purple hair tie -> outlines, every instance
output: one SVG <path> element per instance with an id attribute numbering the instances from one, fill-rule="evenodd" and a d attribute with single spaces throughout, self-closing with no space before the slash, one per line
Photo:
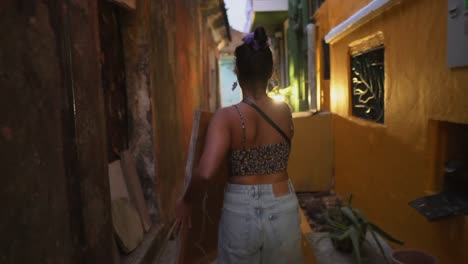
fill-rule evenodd
<path id="1" fill-rule="evenodd" d="M 254 38 L 254 33 L 252 32 L 245 36 L 242 40 L 249 45 L 251 45 L 252 46 L 254 50 L 259 50 L 261 48 L 257 41 Z M 268 48 L 269 46 L 268 40 L 264 46 L 264 48 Z"/>

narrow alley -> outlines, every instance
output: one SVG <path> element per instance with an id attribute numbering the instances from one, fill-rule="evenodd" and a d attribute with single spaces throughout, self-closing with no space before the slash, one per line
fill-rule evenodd
<path id="1" fill-rule="evenodd" d="M 232 256 L 261 254 L 257 261 L 282 254 L 277 263 L 352 264 L 459 264 L 468 263 L 468 0 L 0 0 L 0 171 L 1 177 L 0 196 L 3 206 L 0 218 L 0 264 L 35 263 L 190 264 L 237 263 Z M 274 236 L 274 251 L 261 243 L 258 252 L 252 249 L 257 237 L 267 240 Z M 284 216 L 277 209 L 292 204 L 294 209 Z M 243 205 L 242 210 L 229 204 L 234 196 Z M 239 228 L 244 221 L 254 227 Z"/>

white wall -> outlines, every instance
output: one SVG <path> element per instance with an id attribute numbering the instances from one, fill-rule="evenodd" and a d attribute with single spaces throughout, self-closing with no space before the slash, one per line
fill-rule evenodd
<path id="1" fill-rule="evenodd" d="M 223 107 L 230 106 L 236 104 L 240 102 L 242 97 L 240 86 L 238 86 L 233 92 L 232 86 L 235 81 L 237 81 L 237 77 L 234 72 L 235 64 L 235 57 L 222 57 L 219 62 L 220 78 L 220 88 L 221 106 Z"/>
<path id="2" fill-rule="evenodd" d="M 253 9 L 255 12 L 274 11 L 284 11 L 288 10 L 288 0 L 253 0 Z"/>

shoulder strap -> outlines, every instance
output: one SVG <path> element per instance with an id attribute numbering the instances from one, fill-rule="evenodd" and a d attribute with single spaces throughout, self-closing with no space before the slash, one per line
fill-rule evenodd
<path id="1" fill-rule="evenodd" d="M 290 139 L 282 129 L 272 121 L 270 117 L 263 112 L 258 106 L 249 100 L 247 99 L 245 99 L 241 102 L 245 103 L 253 108 L 260 114 L 262 118 L 270 124 L 276 131 L 280 133 L 287 142 L 290 146 L 291 145 L 291 141 Z"/>
<path id="2" fill-rule="evenodd" d="M 234 106 L 236 109 L 240 117 L 243 133 L 242 144 L 243 142 L 243 147 L 245 147 L 246 141 L 246 132 L 245 121 L 241 111 L 240 110 L 237 105 L 234 105 Z"/>

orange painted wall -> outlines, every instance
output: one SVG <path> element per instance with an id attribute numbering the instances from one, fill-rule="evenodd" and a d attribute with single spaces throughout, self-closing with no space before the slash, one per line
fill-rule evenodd
<path id="1" fill-rule="evenodd" d="M 346 20 L 349 16 L 353 14 L 372 1 L 372 0 L 329 0 L 325 1 L 328 12 L 329 26 L 332 28 Z"/>
<path id="2" fill-rule="evenodd" d="M 425 250 L 438 257 L 441 263 L 468 263 L 468 217 L 458 217 L 436 222 L 429 222 L 408 205 L 409 201 L 442 188 L 433 184 L 436 173 L 432 152 L 433 148 L 429 123 L 431 119 L 468 124 L 468 68 L 448 69 L 446 60 L 447 16 L 447 2 L 438 0 L 413 0 L 403 2 L 331 45 L 331 63 L 330 106 L 335 115 L 333 121 L 336 190 L 339 194 L 352 193 L 354 197 L 354 204 L 362 209 L 374 221 L 392 234 L 406 242 L 405 247 Z M 379 31 L 383 32 L 385 49 L 385 125 L 380 125 L 350 117 L 349 43 L 369 36 Z M 330 26 L 343 19 L 342 13 L 336 10 L 346 9 L 343 5 L 352 1 L 328 0 Z"/>
<path id="3" fill-rule="evenodd" d="M 288 171 L 289 176 L 296 190 L 300 192 L 305 191 L 309 192 L 314 191 L 327 191 L 331 188 L 331 184 L 333 173 L 333 149 L 332 126 L 332 113 L 323 113 L 315 115 L 308 113 L 295 113 L 294 119 L 295 134 L 293 138 Z"/>
<path id="4" fill-rule="evenodd" d="M 315 14 L 317 30 L 316 36 L 317 50 L 316 63 L 317 85 L 320 96 L 320 110 L 329 111 L 330 109 L 330 81 L 324 79 L 324 66 L 322 45 L 322 41 L 327 33 L 335 26 L 347 19 L 352 14 L 372 1 L 370 0 L 354 0 L 350 1 L 336 0 L 326 0 Z"/>

